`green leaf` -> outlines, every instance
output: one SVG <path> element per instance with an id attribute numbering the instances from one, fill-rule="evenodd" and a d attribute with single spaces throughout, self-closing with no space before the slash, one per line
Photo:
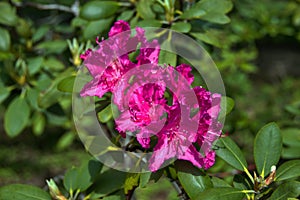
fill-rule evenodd
<path id="1" fill-rule="evenodd" d="M 152 10 L 151 7 L 153 3 L 153 1 L 151 0 L 142 0 L 138 1 L 136 6 L 137 12 L 141 18 L 146 19 L 153 19 L 155 18 L 155 14 Z"/>
<path id="2" fill-rule="evenodd" d="M 50 28 L 48 25 L 44 25 L 40 26 L 33 34 L 32 39 L 33 42 L 36 42 L 40 40 L 46 35 Z"/>
<path id="3" fill-rule="evenodd" d="M 213 185 L 209 177 L 209 176 L 199 172 L 198 174 L 192 174 L 189 172 L 185 172 L 179 171 L 178 174 L 178 178 L 181 184 L 188 195 L 191 199 L 196 199 L 198 196 L 200 194 L 205 190 L 209 188 L 213 187 Z"/>
<path id="4" fill-rule="evenodd" d="M 295 159 L 300 158 L 300 154 L 299 147 L 284 147 L 282 150 L 281 154 L 282 158 L 287 159 Z"/>
<path id="5" fill-rule="evenodd" d="M 122 12 L 120 16 L 118 16 L 117 20 L 120 20 L 129 21 L 132 17 L 135 11 L 133 10 L 127 10 L 123 12 Z"/>
<path id="6" fill-rule="evenodd" d="M 41 68 L 44 61 L 43 57 L 36 57 L 32 58 L 28 58 L 27 60 L 28 70 L 30 75 L 33 75 L 37 73 Z"/>
<path id="7" fill-rule="evenodd" d="M 254 158 L 256 165 L 258 173 L 263 177 L 264 177 L 270 173 L 271 166 L 275 165 L 279 162 L 282 146 L 282 140 L 279 128 L 276 124 L 277 123 L 269 123 L 260 129 L 255 138 L 254 145 Z"/>
<path id="8" fill-rule="evenodd" d="M 11 185 L 8 185 L 0 188 L 0 199 L 3 200 L 51 200 L 51 198 L 49 194 L 45 191 L 37 187 L 29 185 L 15 184 Z"/>
<path id="9" fill-rule="evenodd" d="M 219 115 L 219 119 L 221 119 L 225 117 L 225 116 L 231 112 L 234 107 L 234 100 L 232 98 L 228 97 L 226 97 L 222 96 L 221 101 L 221 110 Z"/>
<path id="10" fill-rule="evenodd" d="M 92 1 L 85 4 L 84 5 L 80 10 L 80 17 L 87 20 L 92 20 L 103 19 L 111 16 L 119 9 L 119 5 L 117 2 L 111 1 Z"/>
<path id="11" fill-rule="evenodd" d="M 211 179 L 211 181 L 213 185 L 214 188 L 218 188 L 222 187 L 220 188 L 229 187 L 233 187 L 230 185 L 225 181 L 224 180 L 217 177 L 214 177 L 214 175 Z"/>
<path id="12" fill-rule="evenodd" d="M 75 138 L 76 134 L 74 132 L 70 131 L 68 132 L 63 134 L 59 139 L 56 145 L 57 150 L 59 150 L 60 151 L 65 149 L 71 145 Z"/>
<path id="13" fill-rule="evenodd" d="M 32 130 L 34 134 L 38 136 L 41 135 L 44 131 L 46 123 L 46 119 L 44 115 L 42 113 L 38 112 L 36 112 L 33 117 L 32 122 Z"/>
<path id="14" fill-rule="evenodd" d="M 128 193 L 139 185 L 139 181 L 140 175 L 139 173 L 127 173 L 127 176 L 125 181 L 124 190 L 125 194 L 129 194 Z"/>
<path id="15" fill-rule="evenodd" d="M 9 51 L 10 47 L 10 45 L 11 41 L 9 32 L 7 30 L 0 27 L 0 51 Z"/>
<path id="16" fill-rule="evenodd" d="M 215 23 L 224 24 L 230 22 L 230 20 L 225 14 L 227 13 L 232 9 L 233 5 L 231 1 L 229 0 L 201 0 L 189 9 L 184 12 L 180 17 L 182 19 L 191 19 L 193 18 L 200 19 Z"/>
<path id="17" fill-rule="evenodd" d="M 140 177 L 140 181 L 139 185 L 141 188 L 146 187 L 146 186 L 148 183 L 151 177 L 152 172 L 151 174 L 151 172 L 147 172 L 145 173 L 141 173 Z"/>
<path id="18" fill-rule="evenodd" d="M 138 22 L 136 26 L 143 27 L 161 27 L 161 25 L 162 25 L 160 21 L 152 19 L 151 20 L 147 19 L 146 20 L 142 20 Z"/>
<path id="19" fill-rule="evenodd" d="M 295 178 L 300 176 L 300 160 L 291 160 L 284 163 L 280 166 L 276 172 L 275 182 L 276 181 L 281 181 L 293 178 Z"/>
<path id="20" fill-rule="evenodd" d="M 126 177 L 126 173 L 122 172 L 113 169 L 109 169 L 102 173 L 97 177 L 97 178 L 94 185 L 93 190 L 98 196 L 99 198 L 104 196 L 124 187 L 124 185 Z"/>
<path id="21" fill-rule="evenodd" d="M 200 195 L 195 198 L 197 200 L 241 200 L 244 198 L 245 194 L 240 190 L 239 189 L 226 187 L 227 188 L 211 188 L 206 190 L 202 193 L 198 194 Z"/>
<path id="22" fill-rule="evenodd" d="M 186 22 L 176 22 L 178 23 L 173 23 L 171 27 L 171 29 L 175 30 L 176 31 L 184 33 L 188 33 L 191 29 L 191 24 Z"/>
<path id="23" fill-rule="evenodd" d="M 18 16 L 16 14 L 15 8 L 12 7 L 9 3 L 5 2 L 0 2 L 0 11 L 1 9 L 0 16 L 0 24 L 8 25 L 9 26 L 13 26 L 17 24 L 18 20 Z"/>
<path id="24" fill-rule="evenodd" d="M 219 38 L 218 31 L 214 30 L 208 30 L 203 33 L 198 32 L 194 32 L 190 33 L 191 35 L 197 39 L 206 43 L 217 47 L 221 47 L 220 39 Z"/>
<path id="25" fill-rule="evenodd" d="M 252 186 L 251 185 L 248 180 L 248 178 L 247 180 L 244 176 L 237 174 L 236 174 L 233 179 L 233 186 L 238 189 L 245 190 L 250 190 Z"/>
<path id="26" fill-rule="evenodd" d="M 111 105 L 108 105 L 108 106 L 97 114 L 98 116 L 99 121 L 103 123 L 105 123 L 109 121 L 113 116 L 112 115 Z"/>
<path id="27" fill-rule="evenodd" d="M 71 93 L 73 92 L 73 88 L 76 76 L 72 76 L 65 78 L 60 81 L 57 86 L 57 88 L 59 91 Z"/>
<path id="28" fill-rule="evenodd" d="M 43 64 L 47 70 L 48 69 L 50 71 L 59 71 L 64 69 L 65 67 L 63 63 L 59 60 L 54 57 L 51 57 L 49 58 L 45 60 L 44 60 Z"/>
<path id="29" fill-rule="evenodd" d="M 0 85 L 0 104 L 9 96 L 10 92 L 4 85 Z"/>
<path id="30" fill-rule="evenodd" d="M 270 200 L 285 200 L 289 198 L 297 198 L 300 194 L 300 182 L 295 181 L 291 181 L 280 185 L 279 186 L 274 192 L 269 199 Z"/>
<path id="31" fill-rule="evenodd" d="M 286 128 L 288 129 L 283 129 L 281 132 L 283 141 L 283 145 L 284 144 L 288 146 L 296 147 L 300 147 L 300 129 L 294 128 Z"/>
<path id="32" fill-rule="evenodd" d="M 46 41 L 38 44 L 36 47 L 37 50 L 42 50 L 46 53 L 44 54 L 49 54 L 53 53 L 60 54 L 67 48 L 67 42 L 64 40 L 54 40 L 50 41 Z"/>
<path id="33" fill-rule="evenodd" d="M 245 158 L 242 152 L 235 142 L 230 138 L 228 137 L 224 137 L 226 138 L 221 138 L 217 141 L 216 146 L 219 148 L 216 150 L 216 154 L 230 165 L 235 168 L 239 170 L 244 171 L 246 168 L 247 170 L 247 163 Z"/>
<path id="34" fill-rule="evenodd" d="M 66 190 L 70 193 L 72 193 L 78 189 L 78 181 L 77 183 L 78 169 L 74 167 L 70 169 L 66 172 L 66 173 L 64 177 L 63 183 Z"/>
<path id="35" fill-rule="evenodd" d="M 84 27 L 83 31 L 83 35 L 85 39 L 94 39 L 97 35 L 101 35 L 102 34 L 109 29 L 114 19 L 113 17 L 109 17 L 111 18 L 96 20 L 98 21 L 92 21 L 88 22 L 86 26 Z"/>
<path id="36" fill-rule="evenodd" d="M 21 133 L 28 123 L 30 118 L 30 108 L 25 99 L 20 97 L 16 97 L 9 105 L 6 111 L 4 121 L 4 126 L 5 130 L 10 137 L 15 137 Z"/>

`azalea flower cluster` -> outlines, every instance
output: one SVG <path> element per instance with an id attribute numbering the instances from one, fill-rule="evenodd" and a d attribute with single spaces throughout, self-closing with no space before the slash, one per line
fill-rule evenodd
<path id="1" fill-rule="evenodd" d="M 144 29 L 138 27 L 135 29 L 136 35 L 132 36 L 130 25 L 126 22 L 121 20 L 114 23 L 109 33 L 109 39 L 101 42 L 97 41 L 99 47 L 96 51 L 87 50 L 81 57 L 93 78 L 90 82 L 85 85 L 81 92 L 81 96 L 97 96 L 101 98 L 105 93 L 110 92 L 113 94 L 113 103 L 118 107 L 120 114 L 116 120 L 116 128 L 123 137 L 126 137 L 126 133 L 134 133 L 140 145 L 145 149 L 153 148 L 153 152 L 149 162 L 149 167 L 150 171 L 156 171 L 167 161 L 171 159 L 180 159 L 189 161 L 197 167 L 206 169 L 212 166 L 215 160 L 215 153 L 212 149 L 213 142 L 221 135 L 221 130 L 222 126 L 218 119 L 218 115 L 220 111 L 220 102 L 221 96 L 218 94 L 213 94 L 199 86 L 194 88 L 190 87 L 194 79 L 191 67 L 186 64 L 182 64 L 176 67 L 170 66 L 159 66 L 158 61 L 160 50 L 160 46 L 157 40 L 147 41 Z M 139 46 L 139 55 L 135 58 L 136 62 L 130 61 L 129 54 L 136 51 Z M 165 97 L 167 92 L 172 100 L 171 104 Z M 156 141 L 153 147 L 152 139 Z"/>

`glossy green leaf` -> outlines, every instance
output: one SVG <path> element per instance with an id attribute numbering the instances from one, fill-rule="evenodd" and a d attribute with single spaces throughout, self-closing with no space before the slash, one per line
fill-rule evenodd
<path id="1" fill-rule="evenodd" d="M 256 165 L 258 173 L 263 177 L 264 177 L 270 173 L 270 170 L 272 165 L 276 165 L 280 158 L 281 151 L 282 147 L 282 139 L 279 128 L 276 124 L 277 123 L 269 123 L 260 129 L 255 138 L 254 145 L 254 158 Z"/>
<path id="2" fill-rule="evenodd" d="M 124 190 L 125 194 L 129 194 L 128 193 L 139 185 L 140 173 L 127 173 L 127 176 L 125 181 Z"/>
<path id="3" fill-rule="evenodd" d="M 9 32 L 5 29 L 0 27 L 0 51 L 7 51 L 11 48 L 10 47 L 11 40 Z"/>
<path id="4" fill-rule="evenodd" d="M 119 9 L 119 5 L 117 2 L 111 1 L 91 1 L 86 3 L 85 3 L 81 9 L 80 10 L 80 17 L 87 20 L 92 20 L 103 19 L 111 16 Z"/>
<path id="5" fill-rule="evenodd" d="M 185 191 L 191 199 L 196 199 L 198 196 L 200 194 L 205 190 L 209 188 L 213 187 L 213 185 L 210 179 L 207 175 L 199 173 L 200 174 L 191 174 L 193 173 L 179 171 L 178 174 L 178 178 L 181 184 Z"/>
<path id="6" fill-rule="evenodd" d="M 276 181 L 281 181 L 293 178 L 299 177 L 300 175 L 300 160 L 291 160 L 286 162 L 281 165 L 280 166 L 276 172 L 275 182 Z"/>
<path id="7" fill-rule="evenodd" d="M 73 93 L 71 92 L 73 92 L 73 88 L 76 76 L 71 76 L 66 78 L 65 78 L 60 81 L 57 86 L 57 89 L 63 92 Z"/>
<path id="8" fill-rule="evenodd" d="M 1 12 L 0 13 L 0 24 L 11 26 L 13 26 L 17 24 L 18 20 L 18 16 L 16 14 L 15 8 L 12 7 L 9 3 L 5 2 L 0 2 L 0 8 Z"/>
<path id="9" fill-rule="evenodd" d="M 186 22 L 176 22 L 178 23 L 173 23 L 171 27 L 171 29 L 175 30 L 176 31 L 184 33 L 188 33 L 191 29 L 191 24 Z"/>
<path id="10" fill-rule="evenodd" d="M 101 35 L 102 34 L 109 29 L 114 19 L 113 17 L 109 17 L 111 18 L 96 20 L 97 21 L 92 21 L 88 22 L 86 26 L 84 27 L 83 31 L 83 35 L 85 39 L 93 39 L 97 36 Z"/>
<path id="11" fill-rule="evenodd" d="M 36 42 L 40 40 L 46 35 L 50 28 L 48 25 L 44 25 L 40 26 L 33 34 L 32 39 L 33 42 Z"/>
<path id="12" fill-rule="evenodd" d="M 21 133 L 24 128 L 25 128 L 29 121 L 30 113 L 30 108 L 28 104 L 25 99 L 20 97 L 16 97 L 9 105 L 6 111 L 4 119 L 4 127 L 7 134 L 11 137 L 15 137 Z"/>
<path id="13" fill-rule="evenodd" d="M 136 8 L 139 15 L 144 19 L 153 19 L 155 18 L 155 14 L 151 8 L 151 6 L 153 3 L 153 1 L 151 0 L 141 0 L 137 2 L 137 4 Z"/>
<path id="14" fill-rule="evenodd" d="M 180 17 L 182 19 L 186 19 L 199 18 L 205 15 L 206 13 L 206 11 L 202 9 L 199 9 L 199 8 L 195 6 L 185 11 Z"/>
<path id="15" fill-rule="evenodd" d="M 297 198 L 300 194 L 300 182 L 294 181 L 290 181 L 292 182 L 287 182 L 278 186 L 278 187 L 274 192 L 269 199 L 270 200 L 285 200 L 289 198 Z"/>
<path id="16" fill-rule="evenodd" d="M 300 129 L 294 128 L 286 128 L 288 129 L 284 129 L 281 131 L 283 142 L 283 144 L 289 146 L 296 147 L 300 148 Z"/>
<path id="17" fill-rule="evenodd" d="M 51 198 L 49 194 L 45 191 L 37 187 L 29 185 L 15 184 L 11 185 L 8 185 L 0 188 L 0 199 L 3 200 L 51 200 Z"/>
<path id="18" fill-rule="evenodd" d="M 216 153 L 216 154 L 230 165 L 235 168 L 239 170 L 244 171 L 246 168 L 247 170 L 247 163 L 245 158 L 242 152 L 235 142 L 230 138 L 228 137 L 224 137 L 226 138 L 220 138 L 216 143 L 216 148 L 217 146 Z"/>
<path id="19" fill-rule="evenodd" d="M 65 188 L 68 192 L 72 193 L 78 189 L 78 186 L 79 182 L 78 184 L 77 179 L 78 173 L 79 173 L 77 168 L 73 167 L 74 168 L 69 169 L 65 174 L 63 182 Z"/>
<path id="20" fill-rule="evenodd" d="M 194 199 L 197 200 L 235 200 L 241 200 L 244 198 L 245 194 L 240 190 L 239 189 L 226 187 L 227 188 L 211 188 L 206 190 Z"/>
<path id="21" fill-rule="evenodd" d="M 210 44 L 217 47 L 221 47 L 221 45 L 219 37 L 217 33 L 219 33 L 215 30 L 208 30 L 210 31 L 206 31 L 203 33 L 199 32 L 195 32 L 191 33 L 190 34 L 197 39 L 204 42 L 208 44 Z"/>

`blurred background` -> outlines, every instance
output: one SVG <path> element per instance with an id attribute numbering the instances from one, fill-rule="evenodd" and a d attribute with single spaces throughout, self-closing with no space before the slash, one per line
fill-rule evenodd
<path id="1" fill-rule="evenodd" d="M 159 27 L 170 28 L 192 37 L 210 53 L 220 71 L 224 81 L 227 95 L 235 101 L 233 111 L 226 119 L 224 129 L 239 145 L 248 159 L 248 163 L 252 163 L 252 146 L 255 133 L 267 122 L 276 121 L 282 130 L 284 146 L 282 153 L 282 160 L 300 158 L 300 78 L 300 0 L 212 0 L 210 4 L 204 0 L 208 14 L 200 16 L 193 4 L 199 1 L 187 0 L 168 1 L 174 3 L 166 7 L 162 6 L 162 1 L 154 0 L 106 1 L 64 0 L 35 0 L 31 1 L 13 0 L 0 1 L 0 186 L 12 183 L 28 183 L 43 187 L 47 178 L 60 176 L 70 167 L 90 158 L 77 136 L 72 119 L 71 104 L 72 89 L 76 72 L 81 65 L 80 54 L 90 47 L 96 46 L 95 38 L 98 36 L 106 38 L 108 30 L 116 20 L 122 19 L 128 21 L 132 27 Z M 176 192 L 168 181 L 163 179 L 147 188 L 138 188 L 137 199 L 176 199 Z M 220 159 L 209 172 L 225 178 L 233 169 L 224 164 Z M 184 15 L 181 13 L 192 7 L 194 11 Z"/>

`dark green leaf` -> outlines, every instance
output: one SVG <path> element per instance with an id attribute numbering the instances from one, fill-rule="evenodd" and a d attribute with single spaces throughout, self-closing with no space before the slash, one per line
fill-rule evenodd
<path id="1" fill-rule="evenodd" d="M 234 188 L 230 188 L 226 187 L 227 188 L 211 188 L 206 190 L 202 193 L 201 193 L 194 199 L 199 200 L 241 200 L 244 198 L 245 194 L 241 191 L 238 189 Z"/>
<path id="2" fill-rule="evenodd" d="M 199 7 L 194 7 L 190 8 L 191 9 L 185 11 L 180 17 L 182 19 L 186 19 L 199 18 L 205 15 L 206 13 L 206 11 L 198 8 Z"/>
<path id="3" fill-rule="evenodd" d="M 18 20 L 18 16 L 16 14 L 15 8 L 11 7 L 11 5 L 9 3 L 5 2 L 0 2 L 0 11 L 1 9 L 0 16 L 0 24 L 8 25 L 9 26 L 13 26 L 17 24 Z"/>
<path id="4" fill-rule="evenodd" d="M 66 173 L 64 177 L 63 183 L 66 190 L 70 193 L 72 193 L 78 189 L 78 185 L 79 183 L 77 181 L 78 173 L 78 169 L 74 167 L 70 169 L 66 172 Z"/>
<path id="5" fill-rule="evenodd" d="M 300 160 L 291 160 L 284 163 L 280 166 L 276 172 L 275 182 L 276 181 L 282 181 L 284 180 L 293 178 L 298 177 L 300 176 Z"/>
<path id="6" fill-rule="evenodd" d="M 245 190 L 249 190 L 251 189 L 251 185 L 248 180 L 249 179 L 247 179 L 243 176 L 238 174 L 234 176 L 233 181 L 233 186 L 238 189 Z"/>
<path id="7" fill-rule="evenodd" d="M 10 49 L 10 45 L 11 41 L 9 32 L 7 30 L 0 27 L 0 51 L 8 51 Z"/>
<path id="8" fill-rule="evenodd" d="M 176 22 L 178 23 L 173 23 L 171 27 L 171 29 L 175 30 L 176 31 L 184 33 L 188 33 L 191 29 L 191 24 L 186 22 Z"/>
<path id="9" fill-rule="evenodd" d="M 47 70 L 48 69 L 50 71 L 59 71 L 64 69 L 65 67 L 63 63 L 59 60 L 53 57 L 51 57 L 49 58 L 45 60 L 44 60 L 43 64 Z"/>
<path id="10" fill-rule="evenodd" d="M 113 169 L 109 169 L 107 170 L 99 176 L 95 182 L 93 190 L 99 197 L 102 197 L 124 187 L 124 185 L 126 177 L 126 173 L 122 172 Z"/>
<path id="11" fill-rule="evenodd" d="M 256 164 L 257 170 L 262 177 L 264 177 L 270 173 L 271 166 L 276 165 L 279 160 L 281 152 L 282 146 L 282 140 L 281 136 L 280 131 L 276 123 L 269 123 L 260 129 L 260 130 L 257 134 L 254 143 L 254 159 Z"/>
<path id="12" fill-rule="evenodd" d="M 217 141 L 216 146 L 219 148 L 216 150 L 216 154 L 230 165 L 235 168 L 240 170 L 243 171 L 246 169 L 247 169 L 247 163 L 245 158 L 241 150 L 240 149 L 232 139 L 228 137 L 224 137 L 226 138 L 221 138 Z"/>
<path id="13" fill-rule="evenodd" d="M 285 200 L 289 198 L 297 198 L 300 194 L 300 182 L 294 181 L 290 181 L 292 182 L 283 183 L 285 184 L 279 185 L 279 186 L 274 192 L 269 199 L 270 200 Z"/>
<path id="14" fill-rule="evenodd" d="M 299 147 L 284 147 L 282 150 L 281 154 L 283 158 L 288 159 L 295 159 L 300 158 L 300 154 Z"/>
<path id="15" fill-rule="evenodd" d="M 58 83 L 57 88 L 59 90 L 63 92 L 64 92 L 72 93 L 73 92 L 73 88 L 76 76 L 71 76 L 66 78 L 65 78 Z"/>
<path id="16" fill-rule="evenodd" d="M 211 180 L 214 188 L 216 188 L 223 187 L 221 188 L 226 187 L 233 187 L 227 183 L 227 182 L 222 179 L 216 177 L 212 177 Z"/>
<path id="17" fill-rule="evenodd" d="M 48 25 L 43 25 L 39 27 L 34 33 L 32 37 L 32 41 L 35 42 L 39 41 L 41 39 L 46 35 L 50 28 Z"/>
<path id="18" fill-rule="evenodd" d="M 137 187 L 139 185 L 139 181 L 140 175 L 139 173 L 127 173 L 127 176 L 125 181 L 124 190 L 125 194 L 128 194 L 129 192 L 130 191 Z"/>
<path id="19" fill-rule="evenodd" d="M 5 130 L 10 137 L 14 137 L 20 134 L 22 131 L 26 126 L 30 118 L 30 108 L 25 99 L 20 97 L 16 97 L 10 104 L 7 109 L 5 115 L 4 122 L 4 126 Z"/>
<path id="20" fill-rule="evenodd" d="M 120 5 L 116 2 L 112 1 L 92 1 L 84 4 L 80 11 L 80 16 L 84 19 L 88 20 L 92 20 L 103 19 L 111 16 L 118 10 L 119 6 Z"/>
<path id="21" fill-rule="evenodd" d="M 155 18 L 155 14 L 152 10 L 151 7 L 153 3 L 153 1 L 151 0 L 141 0 L 137 2 L 137 8 L 136 6 L 138 14 L 142 17 L 140 18 L 147 19 L 153 19 Z"/>
<path id="22" fill-rule="evenodd" d="M 11 185 L 8 185 L 0 188 L 0 199 L 3 200 L 51 200 L 51 198 L 49 194 L 45 191 L 37 187 L 29 185 L 15 184 Z"/>
<path id="23" fill-rule="evenodd" d="M 188 195 L 191 199 L 196 199 L 198 196 L 200 194 L 205 190 L 209 188 L 213 187 L 213 185 L 208 175 L 200 174 L 194 175 L 188 172 L 184 172 L 180 171 L 178 173 L 178 178 L 181 184 Z"/>

